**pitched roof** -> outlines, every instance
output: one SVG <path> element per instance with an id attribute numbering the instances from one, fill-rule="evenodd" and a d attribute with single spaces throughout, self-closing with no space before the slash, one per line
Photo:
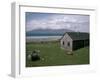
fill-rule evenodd
<path id="1" fill-rule="evenodd" d="M 77 32 L 66 32 L 72 39 L 73 40 L 84 40 L 89 39 L 89 33 Z"/>

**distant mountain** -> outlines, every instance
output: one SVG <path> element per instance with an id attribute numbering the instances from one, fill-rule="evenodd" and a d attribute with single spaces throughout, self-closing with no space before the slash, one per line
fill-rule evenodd
<path id="1" fill-rule="evenodd" d="M 61 36 L 66 32 L 74 32 L 74 31 L 67 29 L 37 29 L 35 30 L 27 31 L 26 34 L 26 36 Z"/>

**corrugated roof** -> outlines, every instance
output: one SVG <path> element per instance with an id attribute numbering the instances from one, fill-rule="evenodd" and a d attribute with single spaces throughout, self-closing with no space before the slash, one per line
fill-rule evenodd
<path id="1" fill-rule="evenodd" d="M 77 32 L 67 32 L 67 33 L 72 39 L 73 40 L 84 40 L 89 39 L 89 33 Z"/>

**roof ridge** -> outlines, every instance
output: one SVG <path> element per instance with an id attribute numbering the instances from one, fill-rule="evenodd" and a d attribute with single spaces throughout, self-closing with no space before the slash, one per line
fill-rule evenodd
<path id="1" fill-rule="evenodd" d="M 67 33 L 72 39 L 73 40 L 84 40 L 89 39 L 89 33 L 81 32 L 68 32 L 64 33 L 64 35 L 62 37 Z M 78 33 L 78 34 L 77 35 L 77 33 Z"/>

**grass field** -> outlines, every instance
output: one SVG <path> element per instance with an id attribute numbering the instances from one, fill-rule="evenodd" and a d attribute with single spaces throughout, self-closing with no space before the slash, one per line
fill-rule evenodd
<path id="1" fill-rule="evenodd" d="M 85 64 L 89 64 L 89 47 L 82 48 L 75 51 L 73 51 L 73 55 L 69 55 L 66 53 L 68 52 L 60 48 L 60 46 L 59 42 L 50 42 L 46 43 L 27 43 L 26 46 L 26 50 L 31 51 L 36 50 L 40 50 L 39 56 L 40 54 L 40 60 L 36 61 L 31 61 L 27 60 L 27 57 L 26 60 L 26 67 L 35 67 L 39 66 L 37 67 L 42 66 L 50 66 L 65 65 L 72 65 Z"/>

